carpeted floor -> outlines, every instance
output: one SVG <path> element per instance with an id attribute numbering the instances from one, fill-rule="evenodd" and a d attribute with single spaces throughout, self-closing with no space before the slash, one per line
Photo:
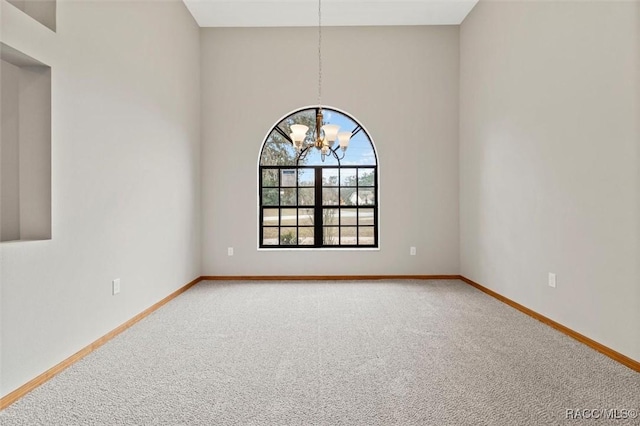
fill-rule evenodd
<path id="1" fill-rule="evenodd" d="M 607 414 L 625 418 L 625 410 L 640 410 L 640 375 L 459 281 L 378 281 L 374 282 L 205 282 L 201 283 L 0 413 L 0 425 L 435 425 L 515 425 L 580 424 L 567 418 L 567 410 L 616 409 Z M 584 420 L 586 424 L 640 424 L 640 419 Z"/>

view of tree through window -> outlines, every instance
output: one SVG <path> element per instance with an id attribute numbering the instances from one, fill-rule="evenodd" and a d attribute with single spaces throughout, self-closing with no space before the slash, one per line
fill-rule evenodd
<path id="1" fill-rule="evenodd" d="M 312 143 L 316 120 L 317 107 L 296 111 L 275 125 L 269 133 L 261 151 L 259 171 L 259 244 L 260 248 L 363 247 L 378 247 L 377 159 L 373 144 L 364 129 L 351 117 L 341 112 L 328 108 L 323 108 L 324 124 L 338 124 L 341 131 L 348 131 L 352 134 L 350 144 L 344 156 L 336 141 L 334 148 L 336 156 L 329 154 L 322 158 L 320 151 L 312 146 L 305 155 L 299 156 L 289 137 L 291 124 L 305 124 L 310 128 L 306 143 Z"/>

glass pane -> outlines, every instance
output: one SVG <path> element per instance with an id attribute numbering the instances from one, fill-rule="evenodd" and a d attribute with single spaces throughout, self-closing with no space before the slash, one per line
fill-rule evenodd
<path id="1" fill-rule="evenodd" d="M 345 156 L 341 163 L 343 166 L 354 165 L 375 165 L 376 161 L 375 154 L 371 142 L 363 130 L 354 135 L 351 139 Z"/>
<path id="2" fill-rule="evenodd" d="M 356 169 L 341 169 L 340 174 L 340 185 L 343 186 L 356 186 Z"/>
<path id="3" fill-rule="evenodd" d="M 357 188 L 340 188 L 340 205 L 353 206 L 357 205 L 358 200 L 357 197 Z"/>
<path id="4" fill-rule="evenodd" d="M 329 209 L 325 208 L 324 210 L 323 208 L 323 225 L 327 226 L 330 225 L 338 225 L 338 209 Z"/>
<path id="5" fill-rule="evenodd" d="M 298 225 L 305 226 L 313 226 L 314 224 L 314 209 L 299 209 L 298 212 Z"/>
<path id="6" fill-rule="evenodd" d="M 373 189 L 358 189 L 358 204 L 361 205 L 374 205 L 375 203 L 375 193 Z"/>
<path id="7" fill-rule="evenodd" d="M 276 169 L 263 169 L 262 172 L 262 185 L 265 187 L 269 187 L 278 186 L 278 170 Z"/>
<path id="8" fill-rule="evenodd" d="M 263 227 L 263 245 L 278 245 L 278 228 L 274 227 Z"/>
<path id="9" fill-rule="evenodd" d="M 297 205 L 296 202 L 296 198 L 297 192 L 296 188 L 284 188 L 280 189 L 281 200 L 280 201 L 280 205 L 287 206 L 293 206 Z"/>
<path id="10" fill-rule="evenodd" d="M 314 186 L 315 184 L 315 170 L 313 169 L 302 169 L 298 170 L 298 185 L 301 186 Z"/>
<path id="11" fill-rule="evenodd" d="M 294 227 L 282 227 L 280 234 L 280 245 L 297 245 L 297 229 Z"/>
<path id="12" fill-rule="evenodd" d="M 313 245 L 314 243 L 314 229 L 310 227 L 300 227 L 298 232 L 299 242 L 300 245 Z"/>
<path id="13" fill-rule="evenodd" d="M 322 191 L 323 197 L 322 204 L 325 205 L 339 205 L 338 194 L 338 188 L 323 188 Z"/>
<path id="14" fill-rule="evenodd" d="M 349 147 L 344 158 L 340 161 L 343 166 L 352 165 L 352 166 L 365 165 L 375 165 L 376 161 L 373 146 L 366 133 L 362 130 L 352 136 Z M 324 122 L 339 125 L 341 131 L 349 131 L 353 133 L 359 126 L 356 122 L 344 114 L 336 111 L 332 111 L 328 109 L 324 109 Z M 341 154 L 341 150 L 337 151 Z"/>
<path id="15" fill-rule="evenodd" d="M 323 230 L 323 244 L 326 245 L 338 245 L 338 228 L 336 227 L 324 227 Z"/>
<path id="16" fill-rule="evenodd" d="M 359 227 L 358 230 L 358 244 L 361 245 L 373 245 L 374 243 L 374 227 Z"/>
<path id="17" fill-rule="evenodd" d="M 308 109 L 306 110 L 297 112 L 287 117 L 280 122 L 278 126 L 286 135 L 290 134 L 291 130 L 290 126 L 293 124 L 302 124 L 309 127 L 305 143 L 311 142 L 312 129 L 315 129 L 315 109 Z M 286 156 L 288 161 L 279 164 L 295 165 L 297 160 L 299 165 L 303 165 L 307 163 L 307 158 L 305 157 L 299 159 L 296 152 L 291 143 L 289 143 L 287 147 Z M 284 139 L 281 135 L 277 134 L 280 138 Z M 294 156 L 290 155 L 293 150 Z M 291 160 L 290 157 L 294 157 Z M 274 131 L 273 133 L 278 133 Z"/>
<path id="18" fill-rule="evenodd" d="M 340 227 L 340 245 L 357 245 L 356 237 L 358 228 L 354 227 Z"/>
<path id="19" fill-rule="evenodd" d="M 314 128 L 315 130 L 316 117 L 316 113 L 315 109 L 308 109 L 301 111 L 297 112 L 287 117 L 281 121 L 278 125 L 287 135 L 291 133 L 290 125 L 295 124 L 301 124 L 305 125 L 309 127 L 307 134 L 307 142 L 309 142 Z"/>
<path id="20" fill-rule="evenodd" d="M 280 226 L 287 225 L 296 225 L 296 213 L 297 213 L 296 209 L 281 209 Z"/>
<path id="21" fill-rule="evenodd" d="M 340 210 L 340 224 L 341 226 L 348 225 L 357 225 L 357 213 L 356 209 L 344 209 L 344 208 Z M 355 231 L 354 234 L 355 236 Z"/>
<path id="22" fill-rule="evenodd" d="M 330 168 L 328 169 L 323 169 L 322 172 L 322 182 L 323 186 L 338 186 L 338 171 L 339 169 Z"/>
<path id="23" fill-rule="evenodd" d="M 276 131 L 274 130 L 269 136 L 263 147 L 260 161 L 260 165 L 273 166 L 286 165 L 291 166 L 296 165 L 297 153 L 292 144 Z"/>
<path id="24" fill-rule="evenodd" d="M 263 225 L 276 226 L 278 226 L 278 209 L 263 209 Z"/>
<path id="25" fill-rule="evenodd" d="M 364 168 L 358 170 L 358 185 L 362 187 L 363 186 L 374 186 L 375 180 L 375 170 L 373 169 Z"/>
<path id="26" fill-rule="evenodd" d="M 282 170 L 281 171 L 281 182 L 280 186 L 285 187 L 295 187 L 297 182 L 296 171 L 295 169 L 284 169 Z"/>
<path id="27" fill-rule="evenodd" d="M 291 143 L 274 129 L 269 135 L 263 149 L 260 164 L 265 165 L 286 165 L 291 166 L 296 164 L 297 154 Z M 344 166 L 377 165 L 372 143 L 363 129 L 352 136 L 348 149 L 344 158 L 340 163 Z M 295 123 L 307 125 L 309 129 L 305 142 L 308 144 L 313 142 L 313 135 L 315 127 L 315 120 L 316 108 L 312 108 L 289 115 L 277 125 L 286 134 L 290 134 L 290 126 Z M 324 124 L 334 124 L 339 125 L 341 131 L 355 131 L 359 125 L 345 114 L 325 108 L 323 120 Z M 320 153 L 317 149 L 311 148 L 306 156 L 300 159 L 299 165 L 338 165 L 337 161 L 333 155 L 329 155 L 322 161 Z"/>
<path id="28" fill-rule="evenodd" d="M 276 188 L 263 188 L 262 191 L 262 204 L 265 206 L 277 206 L 278 204 L 278 194 L 279 190 Z"/>
<path id="29" fill-rule="evenodd" d="M 315 204 L 315 188 L 300 188 L 298 191 L 298 205 L 305 205 L 310 206 Z"/>
<path id="30" fill-rule="evenodd" d="M 359 225 L 374 225 L 374 213 L 373 209 L 361 208 L 362 209 L 358 209 L 358 215 Z"/>

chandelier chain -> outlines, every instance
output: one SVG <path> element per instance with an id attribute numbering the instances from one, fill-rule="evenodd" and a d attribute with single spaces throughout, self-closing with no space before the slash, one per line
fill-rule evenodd
<path id="1" fill-rule="evenodd" d="M 322 30 L 321 7 L 321 0 L 318 0 L 318 105 L 321 109 L 321 100 L 322 78 L 322 53 L 321 49 L 322 45 Z"/>

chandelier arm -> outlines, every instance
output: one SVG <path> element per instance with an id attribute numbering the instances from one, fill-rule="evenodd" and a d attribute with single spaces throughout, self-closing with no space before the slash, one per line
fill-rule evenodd
<path id="1" fill-rule="evenodd" d="M 338 145 L 336 147 L 331 149 L 336 157 L 338 157 L 337 151 L 342 148 Z M 342 151 L 342 157 L 338 158 L 340 159 L 343 159 L 346 153 L 346 150 Z"/>
<path id="2" fill-rule="evenodd" d="M 306 145 L 304 149 L 301 150 L 296 159 L 296 166 L 299 166 L 299 163 L 300 161 L 305 159 L 310 149 L 313 145 Z"/>
<path id="3" fill-rule="evenodd" d="M 330 149 L 331 152 L 340 165 L 340 161 L 345 158 L 346 151 L 344 151 L 342 152 L 342 156 L 338 156 L 337 152 L 336 152 L 339 147 L 335 148 L 337 149 Z"/>

